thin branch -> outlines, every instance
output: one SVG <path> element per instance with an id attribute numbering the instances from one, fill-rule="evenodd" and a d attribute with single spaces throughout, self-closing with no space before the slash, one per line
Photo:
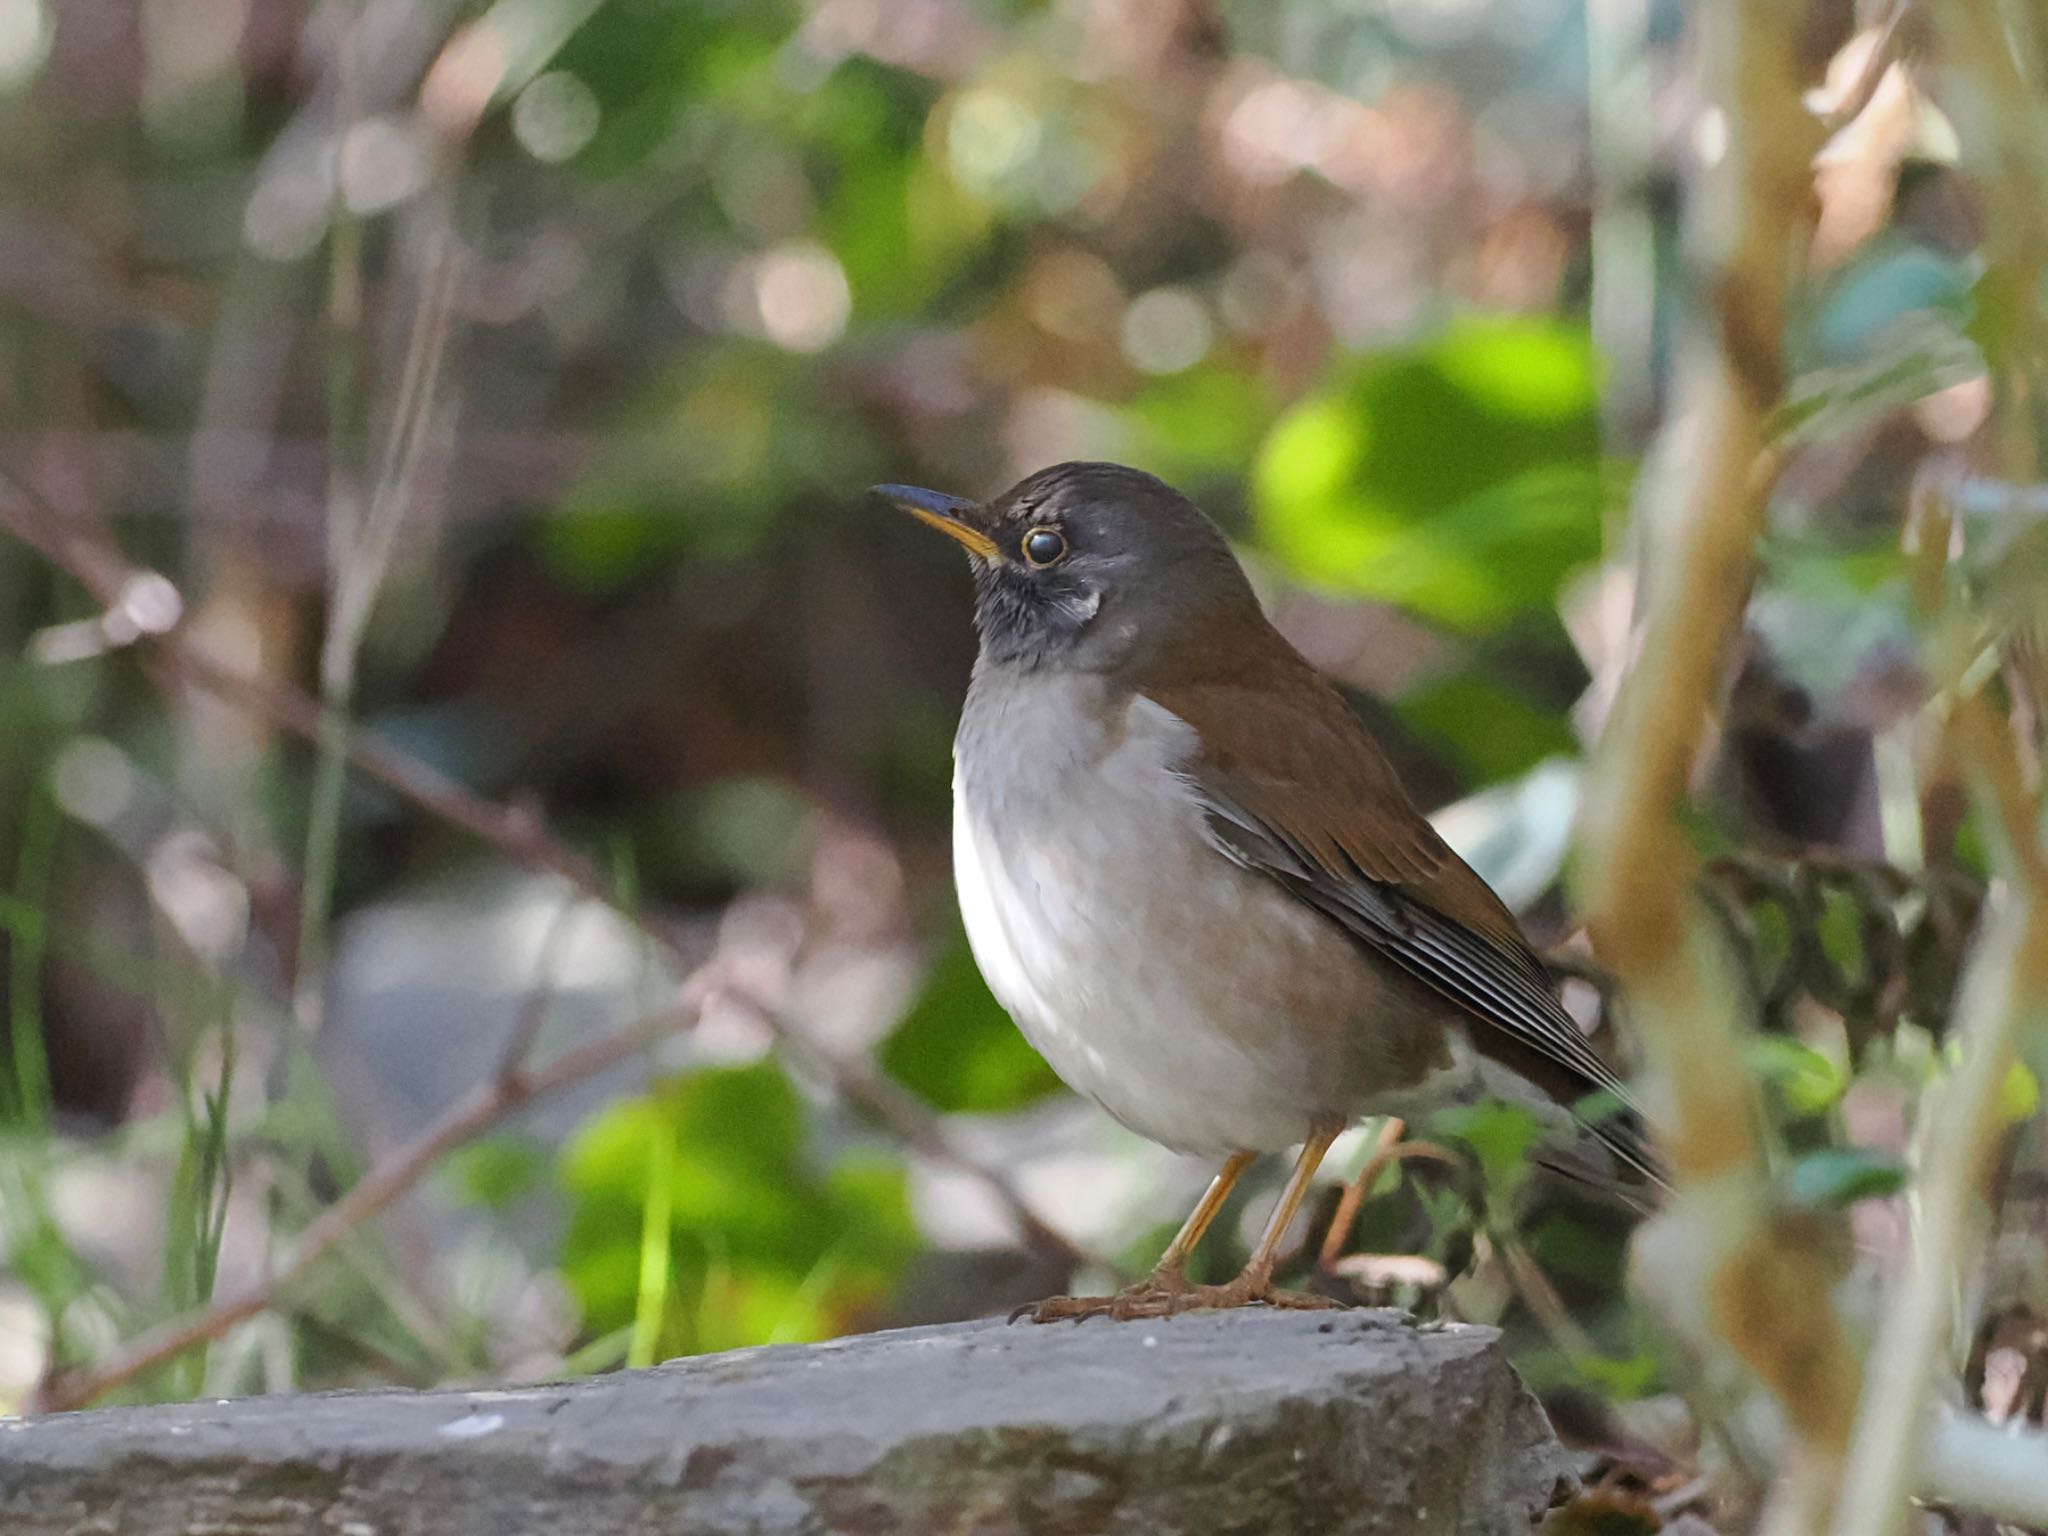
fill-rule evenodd
<path id="1" fill-rule="evenodd" d="M 1400 1117 L 1388 1116 L 1381 1121 L 1371 1151 L 1359 1172 L 1344 1188 L 1319 1250 L 1318 1267 L 1331 1272 L 1348 1247 L 1360 1207 L 1380 1174 L 1391 1160 L 1405 1130 L 1405 1123 Z"/>
<path id="2" fill-rule="evenodd" d="M 686 1007 L 629 1023 L 569 1049 L 539 1069 L 501 1074 L 473 1088 L 412 1141 L 379 1164 L 305 1228 L 289 1257 L 261 1282 L 130 1341 L 97 1365 L 59 1373 L 44 1383 L 30 1406 L 33 1412 L 53 1412 L 79 1408 L 132 1379 L 224 1335 L 228 1330 L 278 1303 L 281 1293 L 313 1267 L 328 1251 L 369 1222 L 420 1181 L 442 1157 L 486 1131 L 519 1107 L 646 1050 L 654 1041 L 695 1021 L 695 1007 Z"/>
<path id="3" fill-rule="evenodd" d="M 2038 807 L 2025 779 L 2012 726 L 1980 688 L 1954 697 L 1950 724 L 2007 874 L 1988 894 L 1988 916 L 1961 986 L 1955 1034 L 1962 1050 L 1961 1065 L 1929 1094 L 1915 1139 L 1919 1149 L 1913 1236 L 1901 1274 L 1893 1283 L 1872 1349 L 1866 1387 L 1846 1462 L 1832 1531 L 1835 1536 L 1886 1536 L 1904 1529 L 1908 1494 L 1918 1479 L 1918 1457 L 1928 1443 L 1929 1394 L 1945 1348 L 1955 1331 L 1957 1291 L 1982 1242 L 1986 1213 L 1981 1196 L 2000 1135 L 2002 1091 L 2024 1023 L 2048 1005 L 2048 859 L 2041 846 Z M 1932 517 L 1932 548 L 1946 549 L 1944 511 Z M 1971 630 L 1968 614 L 1957 614 L 1946 628 Z M 1969 648 L 1951 643 L 1948 649 L 1962 656 Z"/>
<path id="4" fill-rule="evenodd" d="M 903 1144 L 934 1161 L 968 1173 L 997 1199 L 1031 1245 L 1076 1267 L 1092 1267 L 1120 1274 L 1118 1267 L 1088 1252 L 1042 1219 L 1023 1197 L 1012 1180 L 963 1152 L 949 1135 L 942 1121 L 906 1090 L 862 1060 L 843 1059 L 816 1042 L 795 1023 L 757 999 L 738 991 L 723 991 L 720 996 L 749 1010 L 775 1037 L 784 1054 L 795 1064 L 831 1084 L 840 1095 L 863 1106 Z"/>
<path id="5" fill-rule="evenodd" d="M 1930 1094 L 1919 1142 L 1923 1151 L 1915 1186 L 1916 1223 L 1902 1274 L 1895 1281 L 1871 1349 L 1863 1401 L 1843 1471 L 1833 1536 L 1888 1536 L 1904 1529 L 1908 1494 L 1917 1480 L 1919 1452 L 1927 1441 L 1928 1396 L 1955 1322 L 1956 1287 L 1982 1241 L 1982 1179 L 2001 1133 L 2000 1097 L 2024 1014 L 2048 998 L 2048 925 L 2035 892 L 2028 890 L 1996 904 L 1965 981 L 1956 1032 L 1964 1050 L 1961 1067 Z"/>
<path id="6" fill-rule="evenodd" d="M 18 499 L 0 498 L 0 527 L 38 551 L 82 584 L 105 610 L 102 625 L 122 632 L 109 643 L 130 644 L 150 639 L 146 665 L 211 694 L 305 741 L 318 743 L 326 711 L 310 696 L 283 683 L 218 662 L 177 628 L 184 604 L 166 577 L 130 566 L 109 539 L 52 510 L 25 480 L 1 468 L 0 477 L 16 489 Z M 343 734 L 343 754 L 357 771 L 433 816 L 489 845 L 516 863 L 553 874 L 643 929 L 648 925 L 620 906 L 595 865 L 549 835 L 531 808 L 486 801 L 425 763 L 357 729 Z M 150 611 L 168 614 L 168 620 L 115 619 L 136 606 L 134 594 L 151 593 Z M 666 950 L 678 949 L 674 936 L 651 932 Z"/>
<path id="7" fill-rule="evenodd" d="M 536 958 L 534 980 L 501 1054 L 498 1076 L 510 1077 L 520 1070 L 545 1023 L 557 989 L 556 972 L 581 905 L 575 898 L 569 898 L 558 907 L 545 932 Z"/>
<path id="8" fill-rule="evenodd" d="M 445 229 L 435 239 L 412 325 L 382 463 L 366 513 L 355 512 L 356 490 L 344 471 L 341 441 L 353 412 L 349 397 L 356 371 L 352 356 L 360 316 L 358 227 L 345 210 L 337 210 L 334 227 L 335 260 L 331 307 L 338 320 L 328 343 L 343 355 L 331 365 L 333 444 L 330 454 L 328 611 L 319 669 L 322 716 L 309 812 L 297 963 L 297 1008 L 303 1023 L 317 1018 L 321 965 L 327 944 L 347 761 L 344 752 L 347 718 L 353 704 L 361 645 L 409 511 L 449 338 L 458 264 Z M 344 59 L 354 45 L 344 40 Z"/>

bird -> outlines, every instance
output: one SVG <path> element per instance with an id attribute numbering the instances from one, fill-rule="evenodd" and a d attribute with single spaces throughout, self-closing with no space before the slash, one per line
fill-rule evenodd
<path id="1" fill-rule="evenodd" d="M 1552 979 L 1499 895 L 1438 836 L 1343 696 L 1271 624 L 1225 535 L 1193 502 L 1153 475 L 1115 463 L 1067 462 L 1044 468 L 983 503 L 909 485 L 877 485 L 872 493 L 963 546 L 973 574 L 978 651 L 955 736 L 952 839 L 955 887 L 970 948 L 991 992 L 1062 1081 L 1137 1134 L 1219 1169 L 1150 1275 L 1110 1296 L 1056 1296 L 1025 1310 L 1033 1319 L 1158 1317 L 1194 1308 L 1329 1306 L 1324 1298 L 1274 1285 L 1277 1250 L 1333 1140 L 1354 1121 L 1497 1097 L 1535 1109 L 1553 1145 L 1538 1160 L 1623 1191 L 1660 1185 L 1657 1156 L 1626 1085 L 1559 1002 Z M 1185 1273 L 1190 1255 L 1254 1159 L 1300 1149 L 1247 1266 L 1229 1282 L 1196 1285 Z"/>

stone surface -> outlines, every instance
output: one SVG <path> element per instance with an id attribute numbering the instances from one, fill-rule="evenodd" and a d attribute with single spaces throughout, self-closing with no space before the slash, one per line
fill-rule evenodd
<path id="1" fill-rule="evenodd" d="M 1133 1323 L 1037 1326 L 979 1322 L 737 1352 L 561 1385 L 513 1390 L 351 1393 L 119 1409 L 0 1423 L 0 1530 L 14 1536 L 643 1536 L 995 1535 L 1072 1532 L 1525 1536 L 1565 1477 L 1566 1457 L 1485 1327 L 1415 1328 L 1396 1314 L 1242 1312 Z"/>

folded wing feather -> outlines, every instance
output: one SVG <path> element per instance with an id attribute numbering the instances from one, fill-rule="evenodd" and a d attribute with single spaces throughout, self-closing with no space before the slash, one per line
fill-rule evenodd
<path id="1" fill-rule="evenodd" d="M 1604 1089 L 1622 1111 L 1588 1125 L 1615 1157 L 1646 1179 L 1663 1182 L 1625 1085 L 1562 1007 L 1546 971 L 1497 895 L 1439 836 L 1409 799 L 1393 768 L 1334 690 L 1289 651 L 1300 671 L 1286 677 L 1181 682 L 1146 691 L 1147 696 L 1194 728 L 1202 751 L 1180 769 L 1207 812 L 1209 836 L 1226 856 L 1276 882 L 1344 927 L 1354 938 L 1453 1002 L 1476 1023 L 1473 1045 L 1567 1104 Z"/>

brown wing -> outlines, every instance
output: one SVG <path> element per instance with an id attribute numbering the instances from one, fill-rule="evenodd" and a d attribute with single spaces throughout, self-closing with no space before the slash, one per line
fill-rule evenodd
<path id="1" fill-rule="evenodd" d="M 1173 681 L 1145 693 L 1196 729 L 1204 751 L 1182 770 L 1207 811 L 1210 837 L 1229 858 L 1268 877 L 1343 926 L 1358 941 L 1444 996 L 1476 1022 L 1473 1045 L 1566 1104 L 1603 1089 L 1620 1102 L 1624 1115 L 1591 1127 L 1619 1158 L 1655 1180 L 1655 1158 L 1644 1143 L 1628 1091 L 1556 998 L 1550 978 L 1499 897 L 1441 838 L 1413 805 L 1388 761 L 1335 691 L 1289 650 L 1268 676 Z"/>

